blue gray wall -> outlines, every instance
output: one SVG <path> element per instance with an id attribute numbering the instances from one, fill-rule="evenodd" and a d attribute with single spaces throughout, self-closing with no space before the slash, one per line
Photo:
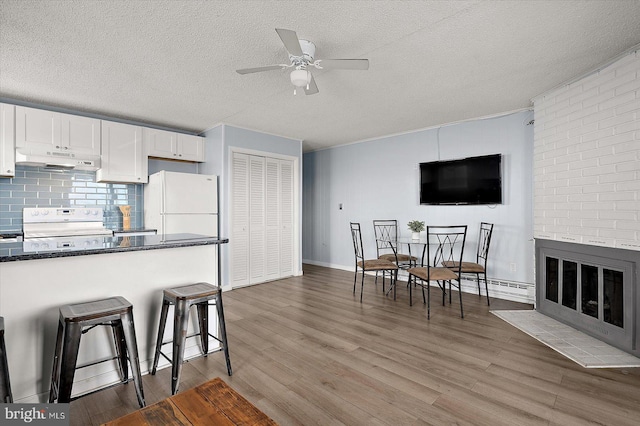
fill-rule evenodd
<path id="1" fill-rule="evenodd" d="M 197 174 L 198 172 L 199 163 L 193 163 L 176 161 L 155 159 L 148 159 L 148 174 L 150 175 L 164 170 L 165 171 L 184 173 L 188 173 Z"/>
<path id="2" fill-rule="evenodd" d="M 201 134 L 205 137 L 205 163 L 200 164 L 199 174 L 214 174 L 220 176 L 220 200 L 221 222 L 221 237 L 230 237 L 229 221 L 230 161 L 230 153 L 235 149 L 281 155 L 297 158 L 301 169 L 302 167 L 302 141 L 226 125 L 219 125 Z M 222 283 L 228 283 L 229 272 L 228 261 L 228 246 L 223 246 L 222 255 Z M 302 200 L 302 183 L 299 189 L 299 199 Z M 298 228 L 301 229 L 303 219 L 299 218 Z M 298 271 L 302 268 L 301 260 L 297 266 Z M 302 170 L 300 172 L 298 181 L 302 181 Z M 301 248 L 297 258 L 302 259 Z M 303 244 L 299 236 L 299 248 Z M 298 210 L 303 211 L 300 205 Z"/>
<path id="3" fill-rule="evenodd" d="M 477 120 L 363 142 L 305 154 L 303 165 L 303 262 L 353 270 L 354 264 L 353 247 L 349 231 L 349 222 L 361 222 L 366 256 L 371 259 L 376 255 L 372 220 L 377 219 L 398 219 L 401 236 L 411 236 L 406 224 L 411 220 L 421 220 L 430 225 L 448 225 L 467 224 L 469 228 L 466 253 L 471 256 L 475 254 L 479 223 L 483 221 L 495 223 L 488 276 L 492 278 L 529 283 L 534 283 L 534 248 L 532 239 L 533 161 L 533 126 L 526 124 L 534 117 L 531 111 L 526 111 L 495 118 Z M 503 204 L 487 206 L 439 206 L 419 204 L 419 162 L 454 159 L 496 153 L 503 154 Z"/>
<path id="4" fill-rule="evenodd" d="M 15 178 L 0 178 L 0 232 L 9 231 L 22 231 L 22 221 L 23 207 L 101 207 L 104 211 L 104 225 L 110 229 L 122 229 L 122 214 L 117 206 L 126 205 L 131 205 L 131 227 L 136 228 L 142 226 L 143 206 L 143 185 L 137 184 L 95 183 L 96 173 L 87 171 L 53 171 L 38 167 L 16 166 Z"/>

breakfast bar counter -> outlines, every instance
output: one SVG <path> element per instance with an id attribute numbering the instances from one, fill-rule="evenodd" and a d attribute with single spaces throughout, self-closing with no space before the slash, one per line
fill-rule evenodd
<path id="1" fill-rule="evenodd" d="M 46 402 L 48 395 L 60 306 L 118 296 L 122 296 L 132 303 L 142 374 L 149 371 L 153 358 L 155 341 L 161 309 L 163 289 L 197 282 L 220 283 L 219 262 L 221 244 L 229 242 L 226 238 L 215 238 L 193 234 L 157 235 L 124 237 L 100 237 L 98 246 L 63 249 L 48 248 L 28 252 L 22 242 L 0 242 L 0 314 L 5 320 L 5 337 L 13 395 L 16 402 Z M 89 392 L 97 388 L 120 381 L 116 363 L 112 361 L 77 370 L 73 388 L 73 396 Z M 78 361 L 81 364 L 113 356 L 114 350 L 104 326 L 83 335 Z M 196 339 L 189 339 L 184 358 L 196 356 L 200 350 Z M 165 335 L 168 341 L 172 331 L 172 323 L 168 322 Z M 211 306 L 210 318 L 216 318 L 215 307 Z M 209 346 L 213 349 L 218 342 L 210 338 Z M 166 360 L 161 360 L 160 368 L 169 364 Z M 195 332 L 191 324 L 189 334 Z"/>
<path id="2" fill-rule="evenodd" d="M 109 237 L 96 237 L 94 244 L 77 247 L 59 247 L 61 242 L 57 242 L 55 246 L 49 246 L 46 240 L 40 241 L 35 246 L 34 241 L 6 242 L 0 243 L 0 262 L 21 261 L 28 260 L 79 256 L 123 252 L 160 249 L 195 246 L 225 244 L 229 240 L 225 238 L 218 238 L 195 234 L 151 234 L 153 235 Z"/>

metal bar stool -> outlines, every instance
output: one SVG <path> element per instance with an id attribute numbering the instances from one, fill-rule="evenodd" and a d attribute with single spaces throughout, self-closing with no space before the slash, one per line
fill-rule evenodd
<path id="1" fill-rule="evenodd" d="M 155 375 L 160 354 L 172 364 L 172 395 L 176 394 L 178 389 L 184 357 L 185 342 L 188 337 L 200 336 L 203 355 L 208 356 L 208 335 L 220 342 L 221 348 L 215 351 L 224 350 L 228 375 L 233 375 L 229 356 L 222 300 L 222 292 L 219 287 L 206 283 L 197 283 L 190 285 L 183 286 L 163 290 L 163 300 L 155 353 L 151 374 Z M 209 333 L 208 324 L 208 305 L 215 305 L 219 321 L 219 335 L 215 336 Z M 174 320 L 173 341 L 162 342 L 170 304 L 174 305 Z M 189 312 L 191 305 L 196 305 L 199 325 L 199 332 L 189 336 L 187 334 Z M 162 345 L 173 343 L 172 359 L 161 352 Z M 213 299 L 214 303 L 208 303 Z"/>
<path id="2" fill-rule="evenodd" d="M 130 363 L 138 401 L 141 407 L 145 406 L 138 352 L 133 319 L 132 304 L 124 298 L 120 296 L 83 303 L 67 305 L 60 307 L 60 313 L 49 397 L 49 403 L 57 402 L 64 403 L 71 401 L 71 394 L 75 370 L 81 368 L 115 359 L 117 360 L 122 383 L 128 383 L 128 373 L 127 358 Z M 76 367 L 81 335 L 98 326 L 111 326 L 115 340 L 116 356 Z"/>
<path id="3" fill-rule="evenodd" d="M 12 403 L 13 400 L 10 383 L 6 349 L 4 337 L 4 318 L 0 316 L 0 403 Z"/>

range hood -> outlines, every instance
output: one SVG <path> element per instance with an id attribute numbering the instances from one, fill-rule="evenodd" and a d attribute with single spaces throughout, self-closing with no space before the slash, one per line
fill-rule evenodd
<path id="1" fill-rule="evenodd" d="M 70 152 L 59 152 L 48 150 L 42 150 L 42 152 L 34 152 L 26 148 L 18 148 L 16 151 L 15 164 L 20 165 L 42 167 L 50 169 L 65 170 L 76 169 L 74 170 L 95 171 L 101 168 L 101 164 L 100 157 L 96 155 L 80 155 Z"/>

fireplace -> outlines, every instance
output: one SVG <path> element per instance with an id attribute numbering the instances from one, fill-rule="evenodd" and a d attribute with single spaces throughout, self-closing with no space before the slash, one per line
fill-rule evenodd
<path id="1" fill-rule="evenodd" d="M 638 275 L 640 264 L 640 251 L 626 250 L 548 240 L 536 239 L 536 309 L 541 313 L 560 321 L 629 353 L 640 357 L 640 313 L 638 309 L 640 305 L 640 295 Z"/>

